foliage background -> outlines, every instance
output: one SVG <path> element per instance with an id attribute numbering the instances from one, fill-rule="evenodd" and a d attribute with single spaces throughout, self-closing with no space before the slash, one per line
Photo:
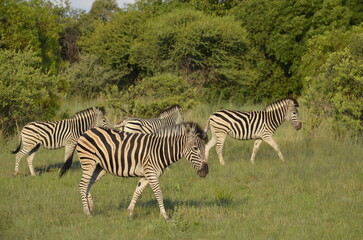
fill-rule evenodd
<path id="1" fill-rule="evenodd" d="M 34 59 L 12 63 L 12 58 L 3 58 L 2 67 L 7 68 L 11 65 L 18 78 L 6 76 L 0 80 L 7 89 L 17 89 L 22 80 L 37 87 L 30 94 L 46 96 L 26 101 L 24 91 L 15 91 L 10 98 L 1 95 L 0 120 L 2 132 L 8 135 L 15 131 L 16 123 L 9 124 L 18 108 L 29 109 L 42 109 L 44 115 L 40 116 L 33 110 L 19 113 L 15 120 L 20 127 L 28 121 L 57 118 L 56 108 L 64 98 L 81 97 L 86 99 L 103 98 L 106 106 L 123 116 L 150 117 L 165 106 L 169 99 L 182 105 L 186 97 L 190 100 L 184 107 L 189 108 L 198 103 L 268 103 L 282 97 L 295 97 L 308 107 L 312 119 L 307 126 L 314 128 L 327 120 L 337 135 L 346 134 L 361 137 L 363 125 L 362 73 L 363 7 L 362 1 L 344 0 L 297 0 L 291 1 L 247 0 L 243 1 L 231 0 L 221 1 L 199 0 L 169 0 L 165 1 L 139 0 L 125 8 L 119 8 L 114 0 L 95 0 L 89 12 L 70 8 L 68 1 L 62 1 L 57 4 L 44 0 L 2 0 L 0 4 L 0 50 L 27 55 L 30 50 Z M 30 65 L 37 74 L 43 74 L 42 80 L 22 70 Z M 170 84 L 181 85 L 180 89 L 170 92 Z M 145 87 L 152 88 L 146 95 L 140 90 Z M 124 102 L 128 107 L 121 107 Z"/>

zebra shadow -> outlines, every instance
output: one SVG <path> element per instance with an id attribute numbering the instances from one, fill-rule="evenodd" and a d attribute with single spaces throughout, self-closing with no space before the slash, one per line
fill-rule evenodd
<path id="1" fill-rule="evenodd" d="M 40 176 L 45 173 L 58 172 L 60 168 L 64 165 L 64 162 L 61 162 L 57 163 L 51 164 L 39 166 L 34 168 L 34 171 Z M 69 169 L 71 170 L 80 169 L 81 165 L 79 161 L 75 161 L 74 163 L 73 161 L 72 167 Z"/>
<path id="2" fill-rule="evenodd" d="M 227 207 L 225 208 L 231 207 L 245 205 L 249 202 L 249 197 L 244 197 L 246 198 L 238 199 L 231 199 L 227 201 L 221 201 L 218 199 L 210 200 L 206 201 L 200 200 L 202 201 L 192 200 L 186 200 L 182 201 L 178 200 L 171 200 L 167 198 L 164 198 L 164 205 L 167 210 L 169 210 L 174 211 L 177 207 L 181 206 L 190 207 L 202 208 L 203 207 Z M 142 201 L 144 200 L 139 200 L 136 205 L 137 206 L 144 209 L 157 208 L 158 208 L 158 204 L 156 199 L 151 199 L 153 200 Z M 127 209 L 129 202 L 120 202 L 118 206 L 118 210 Z"/>

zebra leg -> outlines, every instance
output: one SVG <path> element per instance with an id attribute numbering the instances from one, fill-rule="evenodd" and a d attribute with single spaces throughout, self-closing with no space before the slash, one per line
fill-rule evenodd
<path id="1" fill-rule="evenodd" d="M 92 178 L 90 182 L 89 189 L 90 190 L 92 185 L 101 179 L 106 173 L 106 171 L 102 169 L 103 168 L 99 165 L 98 164 L 93 174 Z M 92 196 L 89 190 L 88 195 L 88 204 L 90 212 L 92 212 L 94 207 Z"/>
<path id="2" fill-rule="evenodd" d="M 164 204 L 163 201 L 163 196 L 160 187 L 159 183 L 158 178 L 157 176 L 150 176 L 152 177 L 147 177 L 148 183 L 149 181 L 150 186 L 152 189 L 156 198 L 160 209 L 160 213 L 161 213 L 165 220 L 169 220 L 170 219 L 167 214 L 165 210 Z"/>
<path id="3" fill-rule="evenodd" d="M 65 147 L 65 153 L 64 162 L 68 160 L 67 159 L 73 155 L 76 147 L 76 143 L 72 143 L 74 142 L 67 144 Z"/>
<path id="4" fill-rule="evenodd" d="M 136 203 L 139 197 L 145 188 L 148 184 L 149 183 L 147 179 L 143 177 L 139 181 L 136 188 L 131 201 L 128 207 L 128 216 L 131 218 L 133 215 L 133 211 Z"/>
<path id="5" fill-rule="evenodd" d="M 216 151 L 219 158 L 220 163 L 221 165 L 225 165 L 225 163 L 222 153 L 224 143 L 226 138 L 226 134 L 222 133 L 220 133 L 222 134 L 218 136 L 216 146 Z"/>
<path id="6" fill-rule="evenodd" d="M 209 153 L 210 149 L 217 143 L 217 139 L 213 130 L 212 128 L 212 139 L 206 144 L 205 149 L 206 160 L 208 163 Z"/>
<path id="7" fill-rule="evenodd" d="M 79 185 L 79 188 L 81 196 L 83 206 L 83 210 L 85 214 L 89 216 L 91 215 L 91 211 L 89 201 L 90 188 L 97 178 L 98 177 L 93 177 L 96 170 L 96 165 L 91 163 L 86 165 L 83 165 L 81 161 L 82 167 L 82 176 L 81 181 Z"/>
<path id="8" fill-rule="evenodd" d="M 27 160 L 30 172 L 32 176 L 36 176 L 33 165 L 33 160 L 36 154 L 36 151 L 32 152 L 31 152 L 27 158 Z"/>
<path id="9" fill-rule="evenodd" d="M 13 175 L 16 176 L 18 174 L 19 170 L 19 165 L 21 158 L 28 152 L 23 149 L 17 153 L 16 156 L 16 160 L 15 167 Z"/>
<path id="10" fill-rule="evenodd" d="M 262 142 L 262 139 L 257 139 L 254 144 L 253 150 L 250 161 L 251 161 L 252 164 L 255 164 L 255 160 L 254 162 L 256 154 Z"/>
<path id="11" fill-rule="evenodd" d="M 265 140 L 270 146 L 274 148 L 274 149 L 277 153 L 279 157 L 280 160 L 283 161 L 284 161 L 284 158 L 280 150 L 278 145 L 277 144 L 272 138 L 268 138 L 270 139 Z"/>

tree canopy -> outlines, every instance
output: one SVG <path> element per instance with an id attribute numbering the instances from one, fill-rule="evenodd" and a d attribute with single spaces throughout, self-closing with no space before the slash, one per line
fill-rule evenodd
<path id="1" fill-rule="evenodd" d="M 89 12 L 71 8 L 68 1 L 55 4 L 47 0 L 3 0 L 0 4 L 0 50 L 7 56 L 22 56 L 32 62 L 16 61 L 16 74 L 11 77 L 2 72 L 1 84 L 13 89 L 20 86 L 22 79 L 38 84 L 36 95 L 45 90 L 55 96 L 60 87 L 67 96 L 80 95 L 84 97 L 105 96 L 110 104 L 115 104 L 114 99 L 121 94 L 127 96 L 128 114 L 147 116 L 165 105 L 165 99 L 175 102 L 189 100 L 194 103 L 223 101 L 264 103 L 285 97 L 299 97 L 308 107 L 315 119 L 333 118 L 337 131 L 347 131 L 360 134 L 363 130 L 362 65 L 363 4 L 353 0 L 274 0 L 227 0 L 223 1 L 207 0 L 139 0 L 125 8 L 119 8 L 115 0 L 95 0 Z M 5 111 L 1 112 L 0 123 L 10 119 L 22 102 L 13 101 L 17 96 L 2 99 Z M 44 100 L 38 99 L 31 107 L 41 107 L 49 118 L 54 114 L 54 107 L 59 103 L 43 104 Z M 17 118 L 18 125 L 40 117 L 37 113 L 28 113 L 26 118 Z M 149 104 L 145 104 L 141 89 L 154 87 L 155 94 L 147 93 Z M 13 66 L 15 58 L 2 58 L 2 67 Z M 29 67 L 37 74 L 29 76 Z M 170 84 L 175 86 L 178 91 L 171 91 Z M 19 99 L 27 94 L 19 91 Z M 194 104 L 186 104 L 189 108 Z"/>

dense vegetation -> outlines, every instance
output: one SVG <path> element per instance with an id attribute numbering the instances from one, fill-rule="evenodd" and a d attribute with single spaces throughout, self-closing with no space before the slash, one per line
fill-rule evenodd
<path id="1" fill-rule="evenodd" d="M 275 0 L 216 1 L 210 0 L 140 0 L 124 9 L 120 9 L 114 0 L 95 0 L 89 12 L 71 9 L 67 0 L 61 5 L 55 5 L 46 0 L 3 0 L 0 4 L 0 128 L 5 135 L 13 134 L 17 125 L 22 126 L 28 121 L 38 119 L 51 120 L 57 118 L 56 113 L 60 106 L 59 101 L 67 97 L 80 96 L 87 98 L 103 97 L 105 106 L 130 115 L 146 117 L 171 103 L 178 103 L 187 108 L 198 102 L 230 102 L 242 104 L 248 102 L 267 102 L 288 96 L 297 97 L 309 108 L 312 119 L 309 126 L 317 126 L 325 119 L 330 120 L 337 134 L 346 133 L 361 137 L 363 125 L 363 4 L 354 0 Z"/>

